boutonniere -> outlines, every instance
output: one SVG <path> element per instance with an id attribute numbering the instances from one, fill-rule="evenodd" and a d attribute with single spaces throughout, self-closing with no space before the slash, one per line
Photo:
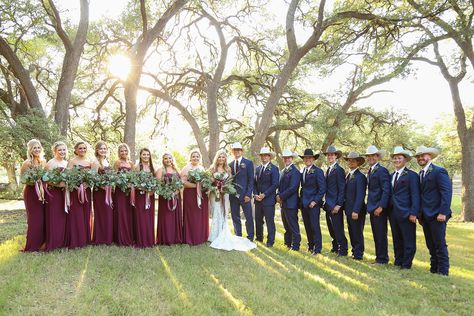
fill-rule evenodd
<path id="1" fill-rule="evenodd" d="M 353 180 L 355 177 L 354 173 L 351 173 L 349 179 L 349 181 Z"/>
<path id="2" fill-rule="evenodd" d="M 315 170 L 314 168 L 310 168 L 307 172 L 307 175 L 312 174 L 316 171 Z"/>
<path id="3" fill-rule="evenodd" d="M 432 165 L 430 165 L 425 175 L 425 176 L 429 174 L 431 171 L 432 173 L 433 168 Z"/>
<path id="4" fill-rule="evenodd" d="M 376 171 L 379 167 L 378 163 L 372 170 L 372 173 Z"/>
<path id="5" fill-rule="evenodd" d="M 240 168 L 245 169 L 246 168 L 246 164 L 245 163 L 241 163 L 240 166 Z"/>
<path id="6" fill-rule="evenodd" d="M 271 171 L 272 169 L 272 165 L 271 164 L 267 164 L 269 165 L 263 170 L 266 171 Z"/>
<path id="7" fill-rule="evenodd" d="M 409 173 L 405 170 L 401 173 L 401 176 L 406 175 Z"/>
<path id="8" fill-rule="evenodd" d="M 291 171 L 292 167 L 292 165 L 291 165 L 287 168 L 286 168 L 284 172 L 287 173 Z"/>

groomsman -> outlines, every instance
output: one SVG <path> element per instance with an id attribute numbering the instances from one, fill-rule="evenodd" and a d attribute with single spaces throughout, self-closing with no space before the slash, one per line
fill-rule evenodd
<path id="1" fill-rule="evenodd" d="M 422 224 L 426 242 L 430 255 L 430 272 L 445 275 L 449 275 L 449 259 L 446 241 L 446 230 L 447 222 L 451 216 L 452 185 L 448 173 L 444 168 L 435 165 L 431 162 L 439 153 L 438 149 L 419 146 L 416 151 L 415 155 L 418 163 L 422 168 L 419 175 L 421 186 L 421 210 L 422 212 L 420 221 Z"/>
<path id="2" fill-rule="evenodd" d="M 294 251 L 299 251 L 301 238 L 298 221 L 298 191 L 301 178 L 301 174 L 293 163 L 293 160 L 295 156 L 291 151 L 287 149 L 283 151 L 282 156 L 285 166 L 280 175 L 280 180 L 278 189 L 278 193 L 276 197 L 277 202 L 280 203 L 281 207 L 282 220 L 284 225 L 285 230 L 284 239 L 285 245 Z"/>
<path id="3" fill-rule="evenodd" d="M 391 188 L 390 179 L 390 175 L 387 169 L 378 162 L 383 158 L 384 151 L 379 150 L 376 146 L 369 146 L 365 154 L 366 159 L 370 167 L 367 174 L 368 189 L 367 206 L 367 210 L 370 215 L 370 220 L 375 246 L 375 252 L 376 256 L 375 263 L 382 264 L 387 264 L 389 260 L 388 251 L 387 230 L 388 210 L 387 210 L 389 201 Z"/>
<path id="4" fill-rule="evenodd" d="M 308 251 L 312 253 L 313 255 L 320 254 L 322 249 L 322 238 L 320 224 L 320 209 L 322 205 L 322 200 L 326 190 L 326 183 L 323 171 L 318 167 L 314 165 L 314 161 L 318 159 L 320 155 L 318 154 L 314 154 L 312 149 L 306 149 L 303 155 L 298 156 L 303 159 L 305 166 L 302 172 L 300 196 L 300 200 L 303 220 L 308 242 Z"/>
<path id="5" fill-rule="evenodd" d="M 276 228 L 274 219 L 275 215 L 276 193 L 279 182 L 279 171 L 278 167 L 271 163 L 271 159 L 275 154 L 265 147 L 260 150 L 261 165 L 257 167 L 255 177 L 254 189 L 255 193 L 255 211 L 256 233 L 256 240 L 263 243 L 263 228 L 264 222 L 266 222 L 267 230 L 267 236 L 266 247 L 272 247 L 275 240 Z"/>
<path id="6" fill-rule="evenodd" d="M 356 260 L 362 260 L 364 252 L 364 240 L 363 231 L 365 223 L 366 210 L 365 199 L 367 181 L 365 175 L 358 168 L 365 163 L 365 159 L 357 152 L 351 152 L 344 158 L 347 162 L 348 166 L 350 169 L 346 177 L 345 196 L 344 209 L 347 219 L 349 233 L 352 249 L 352 258 Z"/>
<path id="7" fill-rule="evenodd" d="M 333 146 L 329 146 L 323 154 L 326 155 L 327 161 L 329 166 L 326 172 L 326 188 L 325 201 L 323 207 L 326 213 L 326 219 L 329 232 L 332 239 L 332 247 L 331 252 L 338 253 L 339 256 L 346 256 L 348 247 L 344 231 L 343 216 L 343 212 L 341 209 L 344 203 L 345 187 L 345 172 L 343 168 L 339 166 L 338 161 L 342 154 L 342 152 Z"/>
<path id="8" fill-rule="evenodd" d="M 251 198 L 253 193 L 254 175 L 254 169 L 253 162 L 247 159 L 242 156 L 243 152 L 242 145 L 238 142 L 231 145 L 232 153 L 235 159 L 228 164 L 232 171 L 233 181 L 236 185 L 237 195 L 231 195 L 229 198 L 230 202 L 232 219 L 236 236 L 242 236 L 242 228 L 240 214 L 240 209 L 242 206 L 246 221 L 245 223 L 247 232 L 247 238 L 252 242 L 254 238 L 254 225 L 251 202 Z"/>
<path id="9" fill-rule="evenodd" d="M 419 179 L 417 174 L 406 167 L 406 163 L 411 160 L 411 153 L 398 145 L 391 156 L 396 170 L 391 177 L 392 190 L 389 209 L 389 216 L 392 233 L 395 259 L 394 265 L 399 266 L 403 269 L 410 269 L 416 250 L 416 220 L 419 215 L 420 205 L 420 196 Z"/>

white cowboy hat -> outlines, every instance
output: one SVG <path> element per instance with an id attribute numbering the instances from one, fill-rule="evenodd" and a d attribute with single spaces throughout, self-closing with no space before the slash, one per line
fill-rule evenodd
<path id="1" fill-rule="evenodd" d="M 360 166 L 364 164 L 366 159 L 357 152 L 349 152 L 347 156 L 344 157 L 344 160 L 354 159 L 357 160 L 358 165 Z"/>
<path id="2" fill-rule="evenodd" d="M 292 157 L 294 158 L 298 156 L 290 150 L 289 149 L 285 149 L 285 151 L 284 149 L 281 155 L 281 157 Z"/>
<path id="3" fill-rule="evenodd" d="M 269 155 L 273 157 L 275 156 L 275 153 L 271 151 L 270 150 L 268 147 L 262 147 L 260 151 L 259 155 Z"/>
<path id="4" fill-rule="evenodd" d="M 407 150 L 406 150 L 401 146 L 396 146 L 394 149 L 393 153 L 391 155 L 392 159 L 394 155 L 403 155 L 408 161 L 411 160 L 412 156 L 411 152 Z"/>
<path id="5" fill-rule="evenodd" d="M 439 155 L 439 150 L 435 148 L 429 147 L 428 147 L 421 145 L 422 146 L 418 146 L 416 150 L 415 156 L 417 156 L 425 154 L 431 154 L 431 155 L 433 159 Z"/>
<path id="6" fill-rule="evenodd" d="M 372 145 L 368 147 L 365 154 L 362 154 L 365 156 L 370 155 L 374 155 L 374 154 L 378 155 L 382 158 L 385 154 L 386 153 L 385 150 L 379 150 L 376 146 Z"/>
<path id="7" fill-rule="evenodd" d="M 243 148 L 240 142 L 236 142 L 232 144 L 231 145 L 231 149 L 243 149 Z"/>

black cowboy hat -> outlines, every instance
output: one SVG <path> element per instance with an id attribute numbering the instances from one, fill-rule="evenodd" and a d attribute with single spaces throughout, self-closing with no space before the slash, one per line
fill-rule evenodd
<path id="1" fill-rule="evenodd" d="M 303 155 L 299 155 L 299 157 L 303 159 L 305 157 L 312 157 L 317 160 L 319 158 L 320 154 L 314 154 L 313 150 L 308 148 L 304 151 Z"/>

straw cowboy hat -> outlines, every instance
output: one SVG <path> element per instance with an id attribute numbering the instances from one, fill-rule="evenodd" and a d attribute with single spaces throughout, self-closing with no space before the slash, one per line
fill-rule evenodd
<path id="1" fill-rule="evenodd" d="M 240 142 L 236 142 L 232 144 L 231 145 L 231 149 L 240 149 L 242 150 L 243 148 Z"/>
<path id="2" fill-rule="evenodd" d="M 336 149 L 336 147 L 331 145 L 327 148 L 326 152 L 323 152 L 324 155 L 332 154 L 336 154 L 337 158 L 340 158 L 342 156 L 342 152 L 341 151 Z"/>
<path id="3" fill-rule="evenodd" d="M 362 165 L 365 163 L 365 158 L 358 153 L 359 152 L 349 152 L 347 156 L 344 157 L 344 160 L 348 161 L 350 159 L 355 159 L 360 167 Z"/>
<path id="4" fill-rule="evenodd" d="M 303 154 L 304 155 L 299 155 L 299 157 L 303 159 L 305 157 L 313 157 L 316 161 L 319 158 L 320 154 L 318 153 L 319 154 L 314 154 L 313 150 L 308 148 L 307 150 L 306 148 Z"/>
<path id="5" fill-rule="evenodd" d="M 378 155 L 382 158 L 385 154 L 386 153 L 385 150 L 379 150 L 376 146 L 372 145 L 368 147 L 365 154 L 363 154 L 364 156 L 371 155 Z"/>
<path id="6" fill-rule="evenodd" d="M 292 157 L 294 158 L 298 156 L 290 150 L 289 149 L 285 149 L 280 156 L 283 158 L 286 157 Z"/>
<path id="7" fill-rule="evenodd" d="M 259 155 L 270 155 L 272 158 L 275 157 L 275 153 L 271 151 L 270 150 L 268 147 L 262 147 L 260 151 Z"/>
<path id="8" fill-rule="evenodd" d="M 403 155 L 408 161 L 411 160 L 412 156 L 411 152 L 407 150 L 406 150 L 401 146 L 396 146 L 394 149 L 393 153 L 391 155 L 392 159 L 395 155 Z"/>
<path id="9" fill-rule="evenodd" d="M 433 159 L 439 155 L 439 150 L 435 148 L 430 147 L 426 147 L 422 145 L 420 146 L 418 146 L 416 150 L 415 156 L 419 156 L 425 154 L 429 154 L 431 155 Z"/>

